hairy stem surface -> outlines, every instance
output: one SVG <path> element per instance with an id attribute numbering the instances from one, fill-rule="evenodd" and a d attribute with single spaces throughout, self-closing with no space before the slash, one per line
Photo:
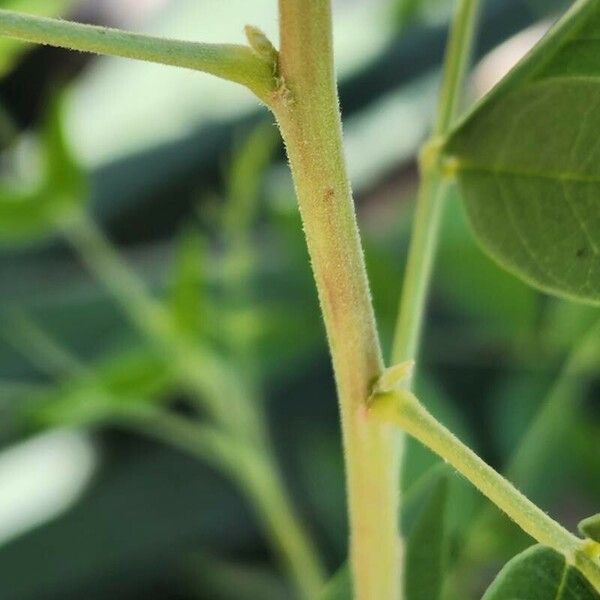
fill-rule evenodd
<path id="1" fill-rule="evenodd" d="M 375 395 L 370 409 L 373 414 L 384 421 L 394 423 L 433 451 L 455 468 L 499 508 L 504 512 L 524 531 L 538 542 L 555 550 L 566 556 L 568 561 L 577 565 L 597 588 L 600 584 L 600 566 L 593 563 L 583 550 L 582 541 L 550 517 L 519 491 L 506 479 L 485 462 L 432 416 L 410 392 L 398 391 Z"/>
<path id="2" fill-rule="evenodd" d="M 79 51 L 123 57 L 181 67 L 205 72 L 246 86 L 262 99 L 269 95 L 274 85 L 274 66 L 272 61 L 246 46 L 229 44 L 208 44 L 159 38 L 119 30 L 24 14 L 7 10 L 0 10 L 0 35 L 35 43 L 60 47 Z"/>
<path id="3" fill-rule="evenodd" d="M 281 45 L 279 67 L 281 86 L 271 105 L 279 123 L 288 153 L 330 348 L 338 391 L 344 443 L 350 530 L 350 557 L 355 597 L 361 600 L 378 598 L 392 600 L 399 597 L 400 564 L 397 514 L 399 502 L 399 453 L 396 435 L 389 426 L 375 423 L 369 417 L 366 404 L 372 383 L 381 375 L 383 365 L 352 197 L 343 156 L 341 125 L 333 61 L 331 8 L 329 0 L 279 0 Z"/>

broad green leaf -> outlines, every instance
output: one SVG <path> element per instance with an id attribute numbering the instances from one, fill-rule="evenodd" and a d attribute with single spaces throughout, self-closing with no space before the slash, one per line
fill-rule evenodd
<path id="1" fill-rule="evenodd" d="M 349 568 L 346 562 L 336 573 L 327 584 L 319 596 L 319 600 L 352 600 L 352 585 Z"/>
<path id="2" fill-rule="evenodd" d="M 503 266 L 532 285 L 553 294 L 592 304 L 600 304 L 600 142 L 598 138 L 600 123 L 600 4 L 597 0 L 579 0 L 545 39 L 456 127 L 445 146 L 444 152 L 457 175 L 472 226 L 483 247 Z"/>
<path id="3" fill-rule="evenodd" d="M 536 545 L 518 555 L 508 562 L 483 596 L 482 600 L 598 600 L 599 596 L 591 585 L 577 569 L 567 563 L 565 557 L 550 548 Z"/>
<path id="4" fill-rule="evenodd" d="M 579 524 L 578 527 L 581 534 L 590 539 L 596 542 L 600 543 L 600 513 L 582 520 Z"/>
<path id="5" fill-rule="evenodd" d="M 444 218 L 440 243 L 438 276 L 435 284 L 441 288 L 444 298 L 466 313 L 466 318 L 477 320 L 478 328 L 475 334 L 497 340 L 499 336 L 504 335 L 517 342 L 532 332 L 536 317 L 536 292 L 530 287 L 508 274 L 483 254 L 469 233 L 469 227 L 463 206 L 459 199 L 458 189 L 453 185 L 444 213 Z"/>
<path id="6" fill-rule="evenodd" d="M 444 475 L 435 485 L 425 505 L 418 516 L 408 536 L 406 548 L 406 559 L 405 592 L 407 600 L 435 600 L 441 597 L 444 575 L 446 555 L 445 525 L 446 521 L 446 505 L 448 493 L 448 480 Z"/>
<path id="7" fill-rule="evenodd" d="M 41 237 L 53 234 L 58 226 L 72 215 L 86 198 L 88 194 L 86 178 L 71 153 L 65 138 L 62 120 L 62 98 L 56 98 L 50 104 L 40 138 L 40 150 L 43 166 L 42 179 L 32 185 L 30 181 L 22 185 L 4 183 L 0 185 L 0 239 L 12 243 L 32 242 Z"/>
<path id="8" fill-rule="evenodd" d="M 74 0 L 0 0 L 0 8 L 15 11 L 34 14 L 38 16 L 53 17 L 58 17 L 65 14 L 70 8 L 74 4 Z M 4 37 L 0 39 L 0 78 L 11 70 L 15 62 L 31 45 L 12 39 Z"/>

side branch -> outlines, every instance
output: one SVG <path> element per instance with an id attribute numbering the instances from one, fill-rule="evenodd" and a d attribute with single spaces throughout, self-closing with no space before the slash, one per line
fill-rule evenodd
<path id="1" fill-rule="evenodd" d="M 262 100 L 267 101 L 275 86 L 275 64 L 273 60 L 246 46 L 230 44 L 208 44 L 159 38 L 108 28 L 23 14 L 6 10 L 0 10 L 0 35 L 14 38 L 27 42 L 53 46 L 79 51 L 123 57 L 202 71 L 246 86 Z"/>
<path id="2" fill-rule="evenodd" d="M 569 561 L 576 564 L 596 587 L 600 587 L 600 566 L 594 564 L 582 550 L 582 541 L 572 534 L 551 518 L 521 493 L 514 486 L 480 458 L 431 415 L 412 393 L 402 389 L 401 382 L 393 371 L 400 368 L 389 369 L 380 380 L 371 398 L 370 414 L 381 421 L 395 424 L 411 435 L 437 454 L 456 469 L 528 534 L 537 541 L 565 555 Z"/>

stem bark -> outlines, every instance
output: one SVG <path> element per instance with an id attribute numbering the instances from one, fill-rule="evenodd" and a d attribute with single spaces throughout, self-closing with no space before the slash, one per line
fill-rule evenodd
<path id="1" fill-rule="evenodd" d="M 271 104 L 282 132 L 292 171 L 333 363 L 340 407 L 346 466 L 347 493 L 350 527 L 350 557 L 355 598 L 362 600 L 377 598 L 392 600 L 399 598 L 400 578 L 400 545 L 398 533 L 399 485 L 399 448 L 397 436 L 389 426 L 378 424 L 369 418 L 367 402 L 372 384 L 381 375 L 383 364 L 353 202 L 343 155 L 341 123 L 333 62 L 331 8 L 330 0 L 279 0 L 281 45 L 279 65 L 280 87 Z"/>

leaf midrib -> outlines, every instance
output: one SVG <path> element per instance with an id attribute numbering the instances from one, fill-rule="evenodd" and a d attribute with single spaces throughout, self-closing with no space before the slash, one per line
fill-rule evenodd
<path id="1" fill-rule="evenodd" d="M 600 174 L 596 175 L 586 175 L 570 172 L 538 172 L 531 170 L 515 168 L 511 166 L 497 165 L 488 165 L 454 157 L 452 159 L 455 171 L 460 174 L 460 172 L 476 172 L 493 175 L 502 175 L 518 177 L 543 179 L 558 182 L 568 182 L 583 183 L 600 184 Z"/>

